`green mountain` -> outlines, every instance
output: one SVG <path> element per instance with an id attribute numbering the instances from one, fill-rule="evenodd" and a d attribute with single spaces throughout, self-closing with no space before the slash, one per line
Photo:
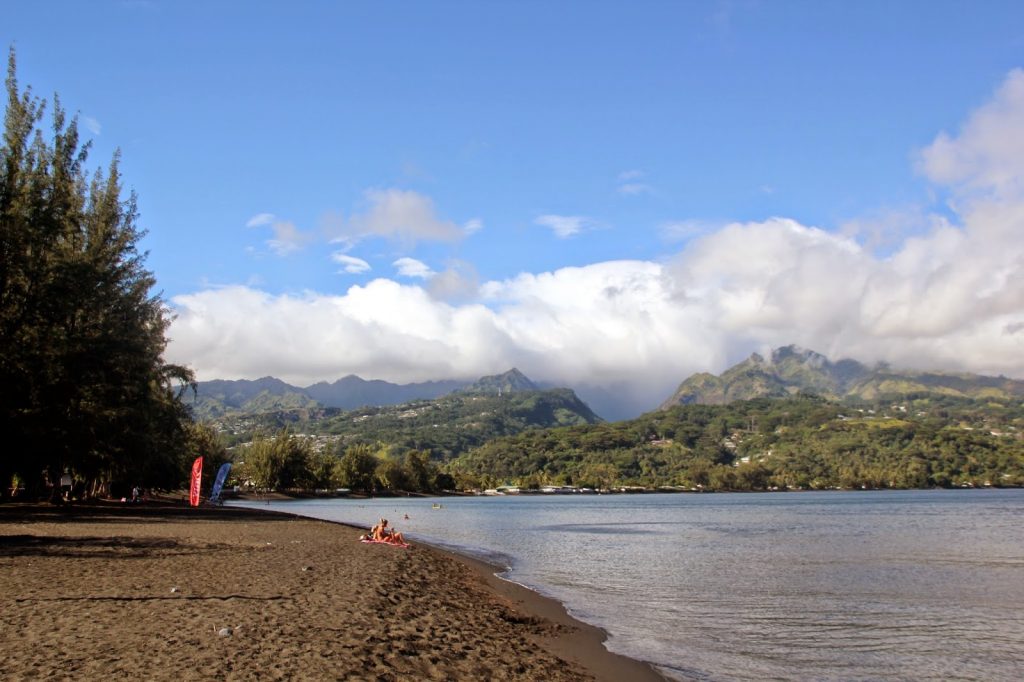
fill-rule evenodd
<path id="1" fill-rule="evenodd" d="M 448 463 L 448 470 L 462 486 L 491 487 L 496 483 L 509 483 L 528 488 L 555 485 L 608 488 L 618 486 L 670 486 L 690 490 L 764 490 L 1024 486 L 1024 403 L 1019 399 L 975 399 L 938 395 L 844 405 L 813 396 L 803 396 L 738 400 L 727 405 L 686 404 L 651 412 L 631 420 L 524 432 L 491 440 Z"/>
<path id="2" fill-rule="evenodd" d="M 197 418 L 207 420 L 218 418 L 232 414 L 243 413 L 250 414 L 281 410 L 315 407 L 319 404 L 303 390 L 290 385 L 278 379 L 270 376 L 255 380 L 218 380 L 199 382 L 194 396 L 186 394 L 185 400 Z"/>
<path id="3" fill-rule="evenodd" d="M 520 433 L 525 430 L 591 424 L 603 421 L 571 390 L 564 388 L 541 390 L 516 369 L 501 375 L 483 378 L 465 389 L 431 400 L 415 400 L 398 405 L 366 406 L 351 411 L 314 405 L 302 405 L 289 408 L 246 412 L 240 410 L 215 417 L 211 421 L 231 444 L 248 441 L 257 433 L 271 433 L 287 426 L 292 432 L 308 434 L 329 442 L 335 451 L 353 444 L 386 445 L 398 451 L 413 449 L 428 451 L 437 459 L 448 459 L 494 438 Z"/>
<path id="4" fill-rule="evenodd" d="M 881 365 L 871 368 L 855 360 L 846 359 L 835 362 L 816 352 L 791 345 L 773 350 L 769 359 L 755 354 L 717 376 L 706 373 L 695 374 L 684 381 L 672 396 L 661 405 L 662 410 L 676 405 L 699 404 L 722 405 L 738 401 L 765 397 L 778 398 L 808 393 L 839 401 L 857 400 L 868 401 L 925 394 L 977 399 L 986 398 L 1024 398 L 1024 381 L 970 374 L 900 371 Z"/>
<path id="5" fill-rule="evenodd" d="M 601 419 L 568 388 L 544 390 L 524 390 L 487 394 L 458 392 L 430 401 L 418 401 L 398 406 L 362 409 L 346 413 L 319 425 L 322 432 L 340 436 L 344 445 L 359 443 L 385 443 L 399 450 L 408 449 L 427 450 L 437 459 L 449 459 L 495 438 L 516 434 L 528 430 L 599 423 Z"/>

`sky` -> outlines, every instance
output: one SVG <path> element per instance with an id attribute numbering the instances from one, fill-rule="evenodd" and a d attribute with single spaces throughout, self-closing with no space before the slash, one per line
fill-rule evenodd
<path id="1" fill-rule="evenodd" d="M 165 359 L 191 367 L 199 380 L 275 377 L 303 386 L 352 374 L 399 383 L 480 377 L 516 367 L 537 382 L 573 387 L 602 417 L 619 418 L 654 409 L 693 371 L 719 372 L 753 353 L 792 343 L 829 355 L 908 368 L 1001 374 L 1024 379 L 1024 123 L 1024 3 L 924 1 L 488 2 L 268 2 L 164 0 L 5 1 L 0 42 L 16 50 L 18 83 L 76 113 L 94 167 L 104 167 L 119 149 L 126 190 L 137 193 L 146 262 L 173 317 Z"/>

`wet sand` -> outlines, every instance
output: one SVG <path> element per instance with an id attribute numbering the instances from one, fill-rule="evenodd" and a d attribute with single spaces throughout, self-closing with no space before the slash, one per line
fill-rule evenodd
<path id="1" fill-rule="evenodd" d="M 0 629 L 0 655 L 5 679 L 97 679 L 103 677 L 170 680 L 315 679 L 390 680 L 662 680 L 650 666 L 609 652 L 602 646 L 604 632 L 571 619 L 559 603 L 497 578 L 486 564 L 416 543 L 409 549 L 359 543 L 359 530 L 347 526 L 267 512 L 228 508 L 196 510 L 169 505 L 53 507 L 0 504 Z"/>

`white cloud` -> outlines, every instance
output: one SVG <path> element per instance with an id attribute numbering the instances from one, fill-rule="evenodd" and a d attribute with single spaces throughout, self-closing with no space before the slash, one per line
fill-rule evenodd
<path id="1" fill-rule="evenodd" d="M 283 257 L 302 249 L 307 245 L 314 241 L 315 237 L 313 233 L 299 230 L 293 222 L 278 220 L 276 216 L 270 213 L 260 213 L 251 217 L 246 223 L 246 228 L 264 228 L 269 226 L 273 236 L 264 243 L 275 255 Z M 249 249 L 250 253 L 255 253 L 254 249 Z"/>
<path id="2" fill-rule="evenodd" d="M 365 195 L 369 207 L 365 212 L 353 216 L 344 227 L 341 238 L 356 241 L 373 236 L 386 238 L 410 246 L 420 241 L 454 242 L 465 236 L 465 231 L 453 222 L 441 219 L 436 216 L 434 204 L 431 198 L 413 191 L 395 189 L 368 190 Z"/>
<path id="3" fill-rule="evenodd" d="M 280 256 L 286 256 L 301 249 L 313 239 L 313 235 L 298 229 L 292 222 L 280 221 L 271 225 L 274 236 L 266 242 L 271 251 Z"/>
<path id="4" fill-rule="evenodd" d="M 911 236 L 924 234 L 933 229 L 946 224 L 942 218 L 927 213 L 922 207 L 909 206 L 901 208 L 887 208 L 855 218 L 840 225 L 837 231 L 841 234 L 854 239 L 866 249 L 886 253 L 898 248 Z"/>
<path id="5" fill-rule="evenodd" d="M 698 220 L 682 220 L 663 223 L 658 227 L 659 234 L 664 241 L 669 242 L 685 242 L 690 240 L 697 236 L 711 232 L 721 228 L 721 224 L 708 221 Z"/>
<path id="6" fill-rule="evenodd" d="M 194 367 L 200 379 L 253 377 L 271 374 L 299 384 L 351 374 L 400 382 L 445 378 L 473 378 L 517 366 L 530 376 L 628 400 L 634 411 L 653 408 L 693 371 L 719 371 L 753 351 L 795 342 L 831 356 L 890 361 L 895 366 L 956 369 L 1024 377 L 1024 192 L 1013 175 L 1024 170 L 989 142 L 1000 135 L 1011 147 L 1024 133 L 1024 102 L 1015 98 L 1021 72 L 1013 72 L 993 100 L 972 115 L 958 137 L 940 135 L 921 155 L 926 173 L 957 197 L 952 219 L 912 212 L 880 213 L 869 225 L 835 233 L 782 218 L 714 227 L 684 222 L 664 231 L 683 231 L 691 238 L 676 257 L 668 262 L 611 261 L 477 284 L 469 267 L 455 265 L 415 286 L 382 279 L 351 288 L 343 295 L 274 296 L 248 287 L 217 288 L 175 298 L 167 359 Z M 586 218 L 544 215 L 536 221 L 563 237 L 578 233 Z M 887 231 L 899 235 L 881 255 L 851 237 Z"/>
<path id="7" fill-rule="evenodd" d="M 101 135 L 102 127 L 100 123 L 96 118 L 89 116 L 85 116 L 82 120 L 87 130 L 94 135 L 97 136 Z"/>
<path id="8" fill-rule="evenodd" d="M 172 326 L 168 357 L 184 359 L 197 370 L 200 379 L 249 377 L 255 371 L 303 384 L 353 373 L 396 381 L 418 381 L 441 377 L 472 377 L 482 365 L 500 367 L 514 355 L 504 334 L 493 321 L 494 314 L 482 305 L 449 306 L 430 297 L 424 289 L 378 278 L 365 286 L 353 286 L 342 297 L 308 293 L 302 296 L 274 295 L 242 286 L 203 291 L 172 300 L 178 314 Z"/>
<path id="9" fill-rule="evenodd" d="M 246 226 L 250 228 L 265 226 L 271 224 L 276 220 L 276 216 L 270 213 L 260 213 L 253 216 L 247 221 Z"/>
<path id="10" fill-rule="evenodd" d="M 641 183 L 627 183 L 620 185 L 616 190 L 621 194 L 629 196 L 634 196 L 653 193 L 653 188 L 647 184 Z"/>
<path id="11" fill-rule="evenodd" d="M 585 229 L 590 223 L 588 218 L 580 216 L 564 216 L 548 214 L 540 216 L 534 220 L 535 224 L 551 229 L 557 237 L 564 239 L 579 233 Z"/>
<path id="12" fill-rule="evenodd" d="M 430 278 L 427 286 L 429 294 L 434 298 L 451 302 L 456 301 L 476 299 L 479 289 L 479 276 L 473 265 L 465 261 L 457 260 L 452 260 L 447 265 L 446 269 Z"/>
<path id="13" fill-rule="evenodd" d="M 396 260 L 392 264 L 397 270 L 399 275 L 405 277 L 425 279 L 429 278 L 435 274 L 426 264 L 418 260 L 408 257 L 404 257 Z"/>
<path id="14" fill-rule="evenodd" d="M 616 190 L 619 194 L 630 196 L 635 196 L 645 194 L 652 194 L 654 191 L 650 185 L 640 181 L 645 175 L 644 171 L 636 170 L 630 170 L 620 173 L 617 179 L 618 183 Z"/>
<path id="15" fill-rule="evenodd" d="M 1006 198 L 1010 196 L 1020 197 L 1024 190 L 1024 126 L 1021 121 L 1024 114 L 1024 70 L 1014 69 L 1008 76 L 992 100 L 972 113 L 955 139 L 944 132 L 920 154 L 919 167 L 929 179 L 939 184 L 953 186 L 960 193 L 975 193 Z"/>
<path id="16" fill-rule="evenodd" d="M 344 272 L 352 274 L 360 274 L 368 271 L 372 269 L 369 263 L 362 259 L 344 254 L 343 252 L 336 252 L 331 255 L 331 259 L 335 262 L 341 264 Z"/>
<path id="17" fill-rule="evenodd" d="M 446 281 L 438 274 L 423 288 L 380 279 L 341 295 L 273 296 L 243 287 L 212 290 L 173 299 L 178 316 L 172 326 L 169 360 L 191 364 L 203 379 L 273 374 L 298 383 L 335 379 L 348 373 L 403 382 L 451 377 L 472 378 L 516 366 L 537 379 L 599 390 L 613 389 L 637 411 L 653 408 L 693 371 L 721 370 L 755 350 L 796 342 L 836 357 L 855 357 L 870 362 L 884 359 L 901 366 L 944 367 L 1020 375 L 1024 344 L 1024 285 L 1022 247 L 978 247 L 961 229 L 945 226 L 908 241 L 890 257 L 882 260 L 846 237 L 778 218 L 764 223 L 734 224 L 696 240 L 674 262 L 613 261 L 483 283 L 477 302 L 452 304 L 440 299 L 431 288 Z"/>
<path id="18" fill-rule="evenodd" d="M 479 218 L 475 218 L 466 222 L 463 226 L 463 230 L 466 235 L 470 235 L 475 233 L 479 231 L 483 228 L 483 222 Z"/>
<path id="19" fill-rule="evenodd" d="M 303 385 L 352 373 L 399 382 L 420 381 L 445 377 L 471 379 L 517 366 L 536 378 L 565 383 L 619 381 L 642 386 L 645 400 L 670 392 L 686 367 L 713 359 L 711 348 L 698 339 L 687 341 L 687 331 L 699 326 L 691 312 L 675 308 L 660 265 L 640 262 L 614 262 L 488 283 L 485 294 L 494 307 L 469 302 L 456 305 L 446 303 L 423 288 L 381 279 L 350 288 L 344 295 L 275 296 L 243 286 L 207 290 L 172 300 L 177 314 L 170 331 L 169 361 L 184 361 L 196 369 L 200 379 L 248 377 L 269 374 Z"/>

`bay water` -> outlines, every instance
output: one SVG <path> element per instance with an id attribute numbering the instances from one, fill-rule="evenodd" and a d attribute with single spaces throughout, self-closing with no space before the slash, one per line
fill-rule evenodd
<path id="1" fill-rule="evenodd" d="M 476 556 L 506 568 L 503 576 L 563 602 L 573 616 L 607 630 L 610 650 L 653 663 L 671 678 L 683 680 L 1020 680 L 1024 674 L 1024 490 L 938 490 L 725 494 L 668 494 L 342 499 L 243 504 L 369 527 L 382 515 L 407 536 Z"/>

